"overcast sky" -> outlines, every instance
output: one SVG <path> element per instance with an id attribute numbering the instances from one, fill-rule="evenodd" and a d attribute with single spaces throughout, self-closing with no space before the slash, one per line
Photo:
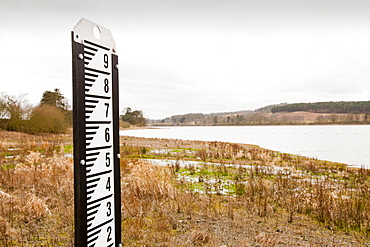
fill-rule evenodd
<path id="1" fill-rule="evenodd" d="M 12 95 L 27 94 L 26 98 L 34 105 L 38 104 L 44 91 L 59 88 L 72 104 L 71 32 L 81 17 L 88 19 L 110 29 L 116 42 L 120 65 L 120 103 L 121 111 L 126 107 L 142 110 L 147 118 L 158 119 L 176 114 L 193 113 L 205 113 L 255 109 L 269 104 L 328 101 L 349 101 L 370 100 L 370 0 L 133 0 L 129 1 L 97 0 L 0 0 L 0 53 L 1 91 Z"/>

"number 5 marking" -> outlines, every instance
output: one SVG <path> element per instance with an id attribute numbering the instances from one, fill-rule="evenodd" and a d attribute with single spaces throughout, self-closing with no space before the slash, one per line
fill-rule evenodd
<path id="1" fill-rule="evenodd" d="M 106 155 L 106 167 L 109 167 L 110 165 L 110 156 L 109 158 L 110 152 L 107 152 Z"/>

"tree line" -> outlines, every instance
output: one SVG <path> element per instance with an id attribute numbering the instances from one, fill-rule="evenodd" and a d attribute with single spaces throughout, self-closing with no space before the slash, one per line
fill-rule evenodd
<path id="1" fill-rule="evenodd" d="M 43 94 L 39 104 L 35 107 L 30 105 L 24 95 L 15 96 L 4 93 L 0 94 L 0 129 L 14 131 L 24 132 L 33 134 L 42 133 L 63 133 L 71 126 L 72 120 L 72 116 L 68 102 L 58 88 L 53 91 L 45 91 Z"/>
<path id="2" fill-rule="evenodd" d="M 349 102 L 329 102 L 307 103 L 301 103 L 289 104 L 285 103 L 276 105 L 272 105 L 260 108 L 254 111 L 246 111 L 222 113 L 215 113 L 209 114 L 195 113 L 179 115 L 175 115 L 161 120 L 151 120 L 150 124 L 157 125 L 184 125 L 207 126 L 218 125 L 222 126 L 233 125 L 287 125 L 310 124 L 370 124 L 370 101 L 351 101 Z M 307 116 L 304 113 L 300 114 L 299 112 L 307 112 L 314 113 L 318 116 Z M 293 112 L 298 112 L 294 115 Z"/>
<path id="3" fill-rule="evenodd" d="M 194 117 L 194 114 L 174 117 L 155 122 L 151 121 L 151 125 L 167 125 L 171 126 L 175 125 L 180 126 L 237 126 L 260 125 L 299 125 L 316 124 L 320 125 L 325 124 L 370 124 L 370 119 L 368 114 L 347 114 L 325 113 L 315 113 L 317 116 L 313 119 L 302 114 L 287 113 L 279 112 L 277 113 L 257 112 L 252 113 L 218 116 L 207 116 L 203 115 L 203 117 Z"/>
<path id="4" fill-rule="evenodd" d="M 63 133 L 72 127 L 72 113 L 71 108 L 67 100 L 58 88 L 53 91 L 45 91 L 38 105 L 34 107 L 29 103 L 24 95 L 15 96 L 4 93 L 0 93 L 0 129 L 3 130 L 23 132 L 32 134 L 45 133 Z M 130 127 L 130 125 L 141 126 L 146 126 L 146 120 L 141 110 L 133 110 L 128 107 L 123 115 L 120 116 L 121 122 L 121 126 L 126 127 Z"/>
<path id="5" fill-rule="evenodd" d="M 122 122 L 121 126 L 125 127 L 126 128 L 131 126 L 129 125 L 133 125 L 141 127 L 146 125 L 146 120 L 144 116 L 143 117 L 143 112 L 140 110 L 134 110 L 134 111 L 129 107 L 128 106 L 125 110 L 125 112 L 121 117 Z"/>
<path id="6" fill-rule="evenodd" d="M 342 101 L 340 102 L 328 102 L 306 103 L 298 103 L 282 105 L 274 107 L 271 110 L 272 113 L 283 112 L 291 112 L 302 111 L 318 113 L 326 113 L 349 114 L 370 114 L 370 101 Z"/>

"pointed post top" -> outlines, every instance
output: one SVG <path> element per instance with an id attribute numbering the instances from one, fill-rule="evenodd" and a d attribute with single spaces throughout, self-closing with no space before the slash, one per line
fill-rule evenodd
<path id="1" fill-rule="evenodd" d="M 104 27 L 84 18 L 81 18 L 79 22 L 75 25 L 74 30 L 74 41 L 79 43 L 83 43 L 85 39 L 86 40 L 87 40 L 111 49 L 114 54 L 116 51 L 116 45 L 110 30 Z"/>

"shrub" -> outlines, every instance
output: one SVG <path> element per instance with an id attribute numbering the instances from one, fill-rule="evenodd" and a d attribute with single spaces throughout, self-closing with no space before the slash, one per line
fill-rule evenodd
<path id="1" fill-rule="evenodd" d="M 29 122 L 29 132 L 34 134 L 39 133 L 62 133 L 66 131 L 68 127 L 68 124 L 65 116 L 59 108 L 45 104 L 37 107 L 33 109 Z"/>

